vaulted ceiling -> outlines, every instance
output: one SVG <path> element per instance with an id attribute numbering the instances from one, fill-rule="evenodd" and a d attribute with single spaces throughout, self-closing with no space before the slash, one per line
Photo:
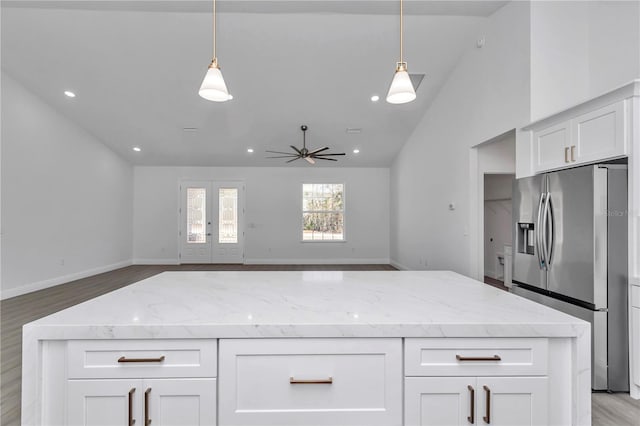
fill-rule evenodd
<path id="1" fill-rule="evenodd" d="M 475 46 L 482 21 L 506 2 L 405 0 L 405 56 L 411 74 L 425 74 L 413 103 L 393 106 L 383 101 L 398 58 L 399 42 L 398 1 L 381 0 L 337 1 L 291 0 L 287 1 L 253 0 L 218 1 L 218 58 L 233 100 L 222 104 L 204 100 L 196 94 L 211 58 L 211 1 L 27 1 L 2 1 L 2 70 L 134 164 L 190 166 L 281 166 L 285 161 L 265 158 L 265 150 L 287 151 L 289 145 L 301 145 L 300 124 L 308 124 L 307 147 L 331 146 L 331 151 L 348 153 L 333 166 L 388 166 L 413 130 L 462 54 Z M 72 99 L 63 96 L 66 89 L 78 95 Z M 132 152 L 132 146 L 141 146 L 143 152 Z M 374 103 L 370 99 L 375 93 L 382 98 Z M 360 133 L 349 133 L 345 129 L 361 129 Z"/>

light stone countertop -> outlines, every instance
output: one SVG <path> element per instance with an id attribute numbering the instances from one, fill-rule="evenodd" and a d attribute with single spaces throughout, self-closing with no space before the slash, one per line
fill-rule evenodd
<path id="1" fill-rule="evenodd" d="M 39 340 L 78 339 L 291 337 L 578 337 L 588 332 L 589 324 L 583 321 L 453 272 L 445 271 L 302 271 L 290 272 L 258 271 L 220 272 L 166 272 L 88 301 L 25 325 L 24 334 Z"/>

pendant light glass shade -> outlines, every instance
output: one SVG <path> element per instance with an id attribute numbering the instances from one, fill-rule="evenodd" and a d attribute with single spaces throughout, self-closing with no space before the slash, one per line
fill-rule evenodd
<path id="1" fill-rule="evenodd" d="M 411 81 L 410 77 L 404 64 L 398 64 L 397 68 L 387 95 L 386 100 L 388 103 L 399 104 L 410 102 L 416 99 L 416 94 Z"/>
<path id="2" fill-rule="evenodd" d="M 221 102 L 227 101 L 231 99 L 231 95 L 229 94 L 220 69 L 214 60 L 209 67 L 200 88 L 199 93 L 201 97 L 210 101 Z"/>

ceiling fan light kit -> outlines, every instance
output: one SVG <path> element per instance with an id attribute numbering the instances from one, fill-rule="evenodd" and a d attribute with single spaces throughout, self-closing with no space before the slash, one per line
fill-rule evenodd
<path id="1" fill-rule="evenodd" d="M 233 98 L 229 93 L 220 69 L 216 53 L 216 0 L 213 0 L 213 23 L 212 27 L 213 39 L 213 58 L 209 66 L 199 91 L 199 95 L 206 100 L 218 102 L 224 102 Z"/>

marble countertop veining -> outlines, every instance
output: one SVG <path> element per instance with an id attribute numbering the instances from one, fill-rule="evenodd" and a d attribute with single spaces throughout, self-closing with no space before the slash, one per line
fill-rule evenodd
<path id="1" fill-rule="evenodd" d="M 537 336 L 560 337 L 580 336 L 590 330 L 586 322 L 450 271 L 340 271 L 250 272 L 246 271 L 200 272 L 166 272 L 69 308 L 25 325 L 25 331 L 40 339 L 173 338 L 311 337 L 533 337 Z"/>

